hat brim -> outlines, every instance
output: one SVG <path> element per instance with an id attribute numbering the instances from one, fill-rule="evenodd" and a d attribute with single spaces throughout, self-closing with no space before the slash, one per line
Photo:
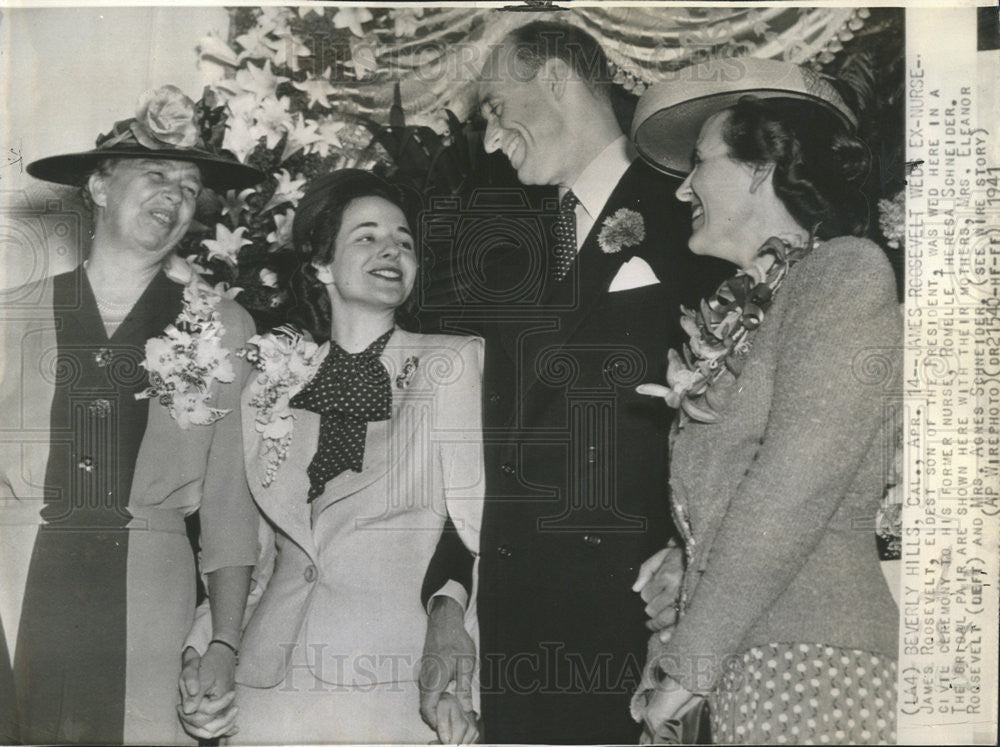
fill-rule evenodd
<path id="1" fill-rule="evenodd" d="M 25 168 L 31 176 L 45 181 L 72 186 L 82 186 L 101 161 L 119 158 L 185 161 L 198 165 L 204 186 L 215 190 L 242 189 L 263 181 L 267 176 L 257 169 L 234 160 L 197 149 L 165 149 L 155 150 L 136 145 L 101 149 L 80 153 L 51 156 L 34 161 Z"/>
<path id="2" fill-rule="evenodd" d="M 691 99 L 663 108 L 648 116 L 635 130 L 633 136 L 636 152 L 653 168 L 676 177 L 685 177 L 691 170 L 691 157 L 701 128 L 706 120 L 714 114 L 735 105 L 743 96 L 750 95 L 764 99 L 784 98 L 810 102 L 837 117 L 850 131 L 854 124 L 837 108 L 821 98 L 784 89 L 751 88 L 744 90 L 714 93 Z"/>

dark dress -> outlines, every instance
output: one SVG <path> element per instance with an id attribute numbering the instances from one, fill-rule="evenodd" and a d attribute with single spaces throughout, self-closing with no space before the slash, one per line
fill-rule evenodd
<path id="1" fill-rule="evenodd" d="M 158 402 L 135 398 L 148 384 L 148 373 L 142 365 L 146 340 L 160 334 L 181 312 L 183 287 L 159 272 L 109 339 L 85 273 L 79 269 L 51 279 L 51 320 L 54 324 L 54 356 L 23 354 L 22 375 L 53 376 L 47 387 L 24 381 L 20 407 L 49 412 L 43 505 L 26 580 L 13 664 L 19 740 L 29 743 L 86 743 L 175 742 L 182 736 L 173 713 L 181 644 L 192 619 L 196 579 L 194 557 L 185 532 L 184 516 L 197 508 L 215 425 L 181 431 Z M 223 561 L 224 565 L 250 564 L 255 553 L 256 521 L 246 487 L 227 470 L 235 506 L 245 501 L 246 511 L 232 510 L 229 537 L 244 548 Z M 230 339 L 245 339 L 246 329 L 227 311 Z M 6 341 L 28 349 L 33 332 L 21 330 Z M 16 466 L 5 452 L 0 472 L 11 477 Z M 8 386 L 0 403 L 7 413 L 12 399 Z M 19 430 L 9 418 L 4 431 Z"/>
<path id="2" fill-rule="evenodd" d="M 158 274 L 109 340 L 90 288 L 83 272 L 60 275 L 54 281 L 54 312 L 58 350 L 57 379 L 51 410 L 51 444 L 45 482 L 45 507 L 29 570 L 15 659 L 22 741 L 122 743 L 124 725 L 127 609 L 126 580 L 129 537 L 127 504 L 139 446 L 146 426 L 148 403 L 135 397 L 148 384 L 142 362 L 145 340 L 160 333 L 181 311 L 181 286 Z"/>

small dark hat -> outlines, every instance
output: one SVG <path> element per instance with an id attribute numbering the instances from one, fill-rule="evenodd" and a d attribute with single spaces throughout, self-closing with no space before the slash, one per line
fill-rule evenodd
<path id="1" fill-rule="evenodd" d="M 321 215 L 333 204 L 342 205 L 359 196 L 375 194 L 384 194 L 406 212 L 403 197 L 398 188 L 371 171 L 354 168 L 346 168 L 324 174 L 310 181 L 306 188 L 304 196 L 299 200 L 293 222 L 292 237 L 294 247 L 299 251 L 307 253 L 313 251 L 309 246 L 309 237 Z"/>
<path id="2" fill-rule="evenodd" d="M 97 137 L 95 149 L 86 152 L 51 156 L 34 161 L 27 166 L 28 173 L 37 179 L 73 186 L 82 186 L 101 161 L 110 158 L 150 159 L 184 161 L 196 164 L 200 169 L 204 186 L 219 191 L 244 188 L 265 180 L 265 174 L 257 169 L 243 164 L 227 152 L 210 150 L 200 136 L 200 129 L 196 120 L 194 103 L 176 87 L 167 85 L 146 93 L 139 100 L 136 117 L 117 122 L 109 133 Z"/>

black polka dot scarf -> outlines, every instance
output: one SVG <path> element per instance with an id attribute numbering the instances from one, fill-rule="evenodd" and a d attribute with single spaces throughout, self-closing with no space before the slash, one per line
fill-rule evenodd
<path id="1" fill-rule="evenodd" d="M 323 493 L 327 482 L 348 469 L 358 472 L 362 470 L 368 422 L 388 420 L 391 412 L 391 389 L 389 373 L 379 359 L 393 331 L 389 330 L 360 353 L 349 354 L 332 341 L 329 353 L 310 382 L 289 403 L 294 407 L 318 413 L 321 417 L 318 447 L 307 469 L 310 482 L 308 497 L 309 503 Z"/>

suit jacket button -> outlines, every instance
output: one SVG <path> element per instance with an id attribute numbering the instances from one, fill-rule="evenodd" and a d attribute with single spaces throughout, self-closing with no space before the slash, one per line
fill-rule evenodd
<path id="1" fill-rule="evenodd" d="M 599 535 L 591 534 L 587 534 L 583 536 L 583 541 L 588 545 L 595 548 L 599 546 L 602 542 L 602 537 Z"/>
<path id="2" fill-rule="evenodd" d="M 500 545 L 497 550 L 498 557 L 502 560 L 508 559 L 512 556 L 512 552 L 510 548 L 505 545 Z"/>
<path id="3" fill-rule="evenodd" d="M 490 403 L 494 404 L 498 404 L 501 400 L 501 396 L 495 391 L 491 391 L 488 398 Z"/>
<path id="4" fill-rule="evenodd" d="M 304 578 L 309 584 L 315 581 L 317 577 L 317 570 L 314 565 L 310 565 L 305 568 L 304 574 Z"/>
<path id="5" fill-rule="evenodd" d="M 512 476 L 515 474 L 515 468 L 510 462 L 506 462 L 501 465 L 500 469 L 505 475 Z"/>

